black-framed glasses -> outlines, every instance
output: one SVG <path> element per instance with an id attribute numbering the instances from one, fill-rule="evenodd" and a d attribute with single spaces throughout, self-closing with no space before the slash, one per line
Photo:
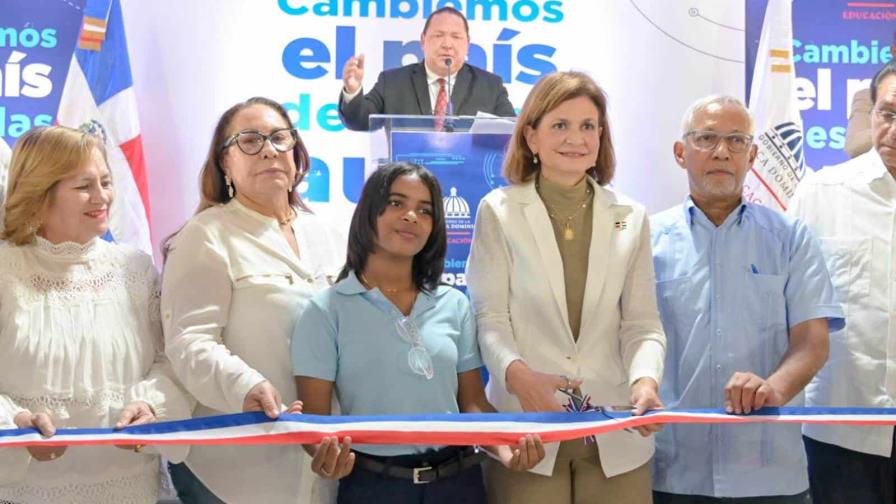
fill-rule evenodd
<path id="1" fill-rule="evenodd" d="M 873 113 L 877 114 L 880 119 L 891 126 L 896 126 L 896 111 L 875 108 Z"/>
<path id="2" fill-rule="evenodd" d="M 227 139 L 221 148 L 222 152 L 235 143 L 242 152 L 248 155 L 254 155 L 259 153 L 263 149 L 266 142 L 270 141 L 275 150 L 279 152 L 286 152 L 292 149 L 296 144 L 298 140 L 298 133 L 296 129 L 292 128 L 284 128 L 273 131 L 268 136 L 254 129 L 249 129 L 238 132 Z"/>
<path id="3" fill-rule="evenodd" d="M 740 133 L 721 134 L 718 132 L 706 130 L 694 130 L 685 134 L 684 137 L 689 138 L 693 146 L 700 150 L 709 151 L 714 151 L 722 140 L 723 138 L 729 151 L 733 153 L 741 153 L 749 149 L 752 144 L 753 136 L 748 134 Z"/>

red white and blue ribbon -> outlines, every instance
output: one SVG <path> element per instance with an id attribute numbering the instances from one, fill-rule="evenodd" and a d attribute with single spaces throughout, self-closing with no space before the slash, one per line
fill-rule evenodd
<path id="1" fill-rule="evenodd" d="M 0 430 L 0 447 L 79 445 L 140 444 L 152 445 L 279 444 L 316 443 L 326 436 L 351 437 L 353 444 L 491 445 L 515 444 L 520 437 L 530 433 L 539 434 L 543 442 L 554 442 L 587 437 L 648 424 L 663 423 L 720 423 L 733 424 L 756 423 L 804 423 L 877 426 L 896 425 L 896 408 L 818 408 L 782 407 L 778 408 L 764 408 L 748 415 L 732 415 L 716 409 L 654 410 L 642 416 L 633 416 L 627 412 L 478 414 L 444 414 L 401 416 L 359 416 L 351 417 L 284 414 L 274 421 L 261 413 L 243 413 L 155 423 L 116 430 L 105 428 L 79 428 L 59 429 L 54 437 L 44 438 L 33 429 L 14 429 Z"/>

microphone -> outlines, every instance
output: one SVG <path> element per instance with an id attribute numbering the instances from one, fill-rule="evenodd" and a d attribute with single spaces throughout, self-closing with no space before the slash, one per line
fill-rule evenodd
<path id="1" fill-rule="evenodd" d="M 443 61 L 447 69 L 446 80 L 446 91 L 448 99 L 447 117 L 443 130 L 449 132 L 454 130 L 453 121 L 449 118 L 454 115 L 452 102 L 451 98 L 452 94 L 451 71 L 451 67 L 453 62 L 452 58 L 446 57 Z"/>

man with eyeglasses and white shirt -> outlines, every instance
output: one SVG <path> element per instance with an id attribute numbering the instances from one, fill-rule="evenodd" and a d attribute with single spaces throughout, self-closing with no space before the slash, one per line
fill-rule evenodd
<path id="1" fill-rule="evenodd" d="M 830 359 L 807 389 L 807 404 L 811 406 L 896 407 L 896 227 L 896 70 L 896 61 L 890 61 L 872 80 L 870 92 L 873 105 L 871 116 L 872 150 L 842 164 L 825 168 L 801 182 L 791 203 L 790 213 L 806 222 L 820 239 L 839 299 L 848 315 L 848 324 L 840 331 L 832 333 Z M 864 426 L 806 425 L 803 430 L 809 464 L 809 474 L 814 504 L 839 503 L 895 503 L 896 459 L 894 455 L 894 428 L 890 426 Z"/>
<path id="2" fill-rule="evenodd" d="M 758 148 L 752 143 L 753 119 L 737 98 L 715 95 L 696 101 L 684 115 L 682 137 L 672 147 L 676 162 L 687 171 L 690 194 L 683 204 L 651 217 L 652 244 L 657 284 L 657 301 L 667 340 L 666 369 L 659 396 L 668 408 L 723 408 L 732 414 L 747 414 L 765 406 L 802 405 L 802 390 L 826 361 L 829 331 L 843 326 L 843 318 L 818 244 L 804 224 L 768 208 L 743 201 L 743 182 L 755 159 Z M 654 467 L 654 502 L 658 504 L 711 503 L 808 504 L 808 481 L 799 425 L 696 425 L 670 424 L 657 434 Z"/>

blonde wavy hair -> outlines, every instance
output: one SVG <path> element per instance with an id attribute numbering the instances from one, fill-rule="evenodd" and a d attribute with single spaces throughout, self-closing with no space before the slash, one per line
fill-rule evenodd
<path id="1" fill-rule="evenodd" d="M 593 102 L 599 113 L 599 125 L 601 129 L 599 150 L 595 166 L 587 173 L 602 186 L 607 184 L 612 180 L 615 169 L 615 156 L 607 114 L 607 100 L 605 92 L 585 73 L 574 71 L 550 73 L 538 81 L 527 97 L 517 119 L 512 137 L 509 143 L 502 170 L 504 178 L 511 184 L 520 184 L 528 182 L 537 174 L 539 167 L 533 161 L 533 154 L 526 140 L 526 126 L 536 129 L 544 116 L 568 100 L 585 96 Z"/>
<path id="2" fill-rule="evenodd" d="M 94 149 L 99 150 L 107 164 L 106 153 L 102 140 L 93 134 L 62 126 L 36 127 L 19 138 L 12 152 L 9 174 L 8 191 L 5 206 L 4 229 L 0 237 L 16 245 L 31 243 L 42 224 L 41 220 L 52 201 L 52 193 L 59 182 L 69 177 L 79 168 L 89 161 Z"/>

